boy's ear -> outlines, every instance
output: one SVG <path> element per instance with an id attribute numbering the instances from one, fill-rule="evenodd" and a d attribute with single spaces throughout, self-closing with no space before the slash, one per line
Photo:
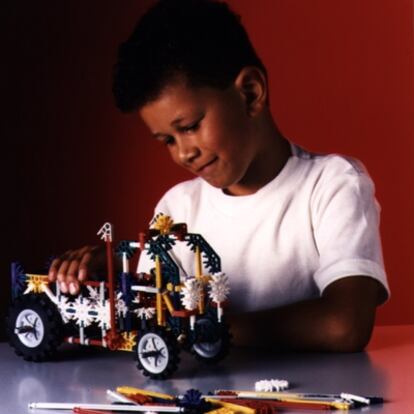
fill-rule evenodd
<path id="1" fill-rule="evenodd" d="M 251 66 L 243 68 L 235 79 L 234 84 L 244 100 L 246 104 L 246 108 L 247 112 L 250 116 L 254 116 L 262 111 L 267 104 L 267 81 L 264 73 L 259 68 Z"/>

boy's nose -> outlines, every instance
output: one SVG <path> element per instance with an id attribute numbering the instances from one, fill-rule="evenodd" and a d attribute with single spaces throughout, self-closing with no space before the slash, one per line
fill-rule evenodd
<path id="1" fill-rule="evenodd" d="M 188 166 L 197 158 L 200 153 L 199 149 L 195 146 L 191 145 L 180 145 L 179 150 L 179 158 L 181 163 Z"/>

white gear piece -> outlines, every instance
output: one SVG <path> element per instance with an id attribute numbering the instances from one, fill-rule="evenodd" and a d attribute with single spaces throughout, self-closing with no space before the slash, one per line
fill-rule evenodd
<path id="1" fill-rule="evenodd" d="M 64 323 L 68 323 L 70 320 L 74 319 L 75 314 L 73 310 L 73 307 L 69 301 L 69 297 L 61 295 L 60 296 L 57 303 L 57 307 L 60 314 Z"/>
<path id="2" fill-rule="evenodd" d="M 226 274 L 221 272 L 211 274 L 211 279 L 209 283 L 209 296 L 214 302 L 219 303 L 224 302 L 227 298 L 230 291 L 229 283 L 228 278 Z"/>
<path id="3" fill-rule="evenodd" d="M 198 306 L 201 297 L 202 291 L 202 286 L 199 280 L 195 278 L 190 278 L 184 281 L 184 286 L 181 290 L 181 301 L 186 310 L 190 311 L 195 310 Z"/>
<path id="4" fill-rule="evenodd" d="M 151 319 L 155 316 L 156 312 L 155 308 L 153 307 L 142 307 L 135 310 L 134 311 L 140 319 L 144 319 L 148 320 Z"/>
<path id="5" fill-rule="evenodd" d="M 75 301 L 71 303 L 71 307 L 74 311 L 74 318 L 76 321 L 76 325 L 86 327 L 93 323 L 95 319 L 95 311 L 94 306 L 89 299 L 85 298 L 82 296 L 78 296 Z"/>
<path id="6" fill-rule="evenodd" d="M 270 380 L 265 380 L 257 381 L 255 384 L 255 391 L 258 392 L 279 392 L 285 390 L 289 388 L 289 382 L 286 380 L 272 379 Z"/>
<path id="7" fill-rule="evenodd" d="M 98 326 L 103 329 L 109 329 L 111 328 L 110 319 L 110 305 L 109 300 L 106 300 L 102 303 L 101 301 L 95 305 L 96 319 L 97 323 L 98 321 Z"/>
<path id="8" fill-rule="evenodd" d="M 94 288 L 91 286 L 87 285 L 86 287 L 87 287 L 89 294 L 89 300 L 90 298 L 91 302 L 96 303 L 100 300 L 100 295 L 98 291 L 98 289 Z"/>
<path id="9" fill-rule="evenodd" d="M 126 317 L 128 311 L 128 307 L 125 302 L 122 298 L 122 292 L 118 292 L 116 299 L 116 310 L 118 317 Z"/>

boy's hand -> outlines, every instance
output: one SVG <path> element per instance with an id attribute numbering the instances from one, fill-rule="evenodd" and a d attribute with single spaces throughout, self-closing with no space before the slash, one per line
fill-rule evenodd
<path id="1" fill-rule="evenodd" d="M 61 292 L 65 294 L 68 293 L 75 295 L 79 292 L 80 284 L 89 278 L 91 274 L 97 271 L 105 269 L 106 263 L 106 253 L 105 246 L 86 246 L 75 250 L 69 250 L 59 257 L 53 260 L 49 270 L 48 277 L 51 282 L 58 281 Z"/>

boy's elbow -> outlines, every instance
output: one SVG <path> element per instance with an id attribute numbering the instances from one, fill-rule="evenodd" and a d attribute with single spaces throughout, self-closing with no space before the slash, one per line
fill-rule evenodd
<path id="1" fill-rule="evenodd" d="M 328 323 L 326 329 L 325 344 L 326 350 L 334 352 L 342 352 L 346 353 L 359 352 L 363 351 L 369 342 L 372 333 L 373 323 L 363 323 L 356 317 L 352 318 L 348 317 L 332 317 Z"/>
<path id="2" fill-rule="evenodd" d="M 379 285 L 377 281 L 364 276 L 341 279 L 331 285 L 325 290 L 323 298 L 325 319 L 323 325 L 325 337 L 325 347 L 328 351 L 339 352 L 358 352 L 363 351 L 369 342 L 371 337 L 375 319 L 376 309 L 378 298 Z"/>

